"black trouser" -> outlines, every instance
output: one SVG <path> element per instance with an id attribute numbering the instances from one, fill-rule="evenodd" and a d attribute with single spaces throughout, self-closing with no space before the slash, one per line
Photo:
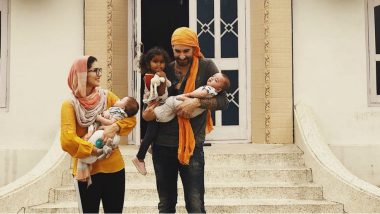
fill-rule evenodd
<path id="1" fill-rule="evenodd" d="M 183 186 L 186 205 L 186 209 L 188 213 L 205 213 L 204 198 L 205 189 L 204 184 L 204 154 L 202 146 L 196 146 L 194 150 L 193 155 L 190 159 L 189 165 L 181 165 L 178 160 L 178 147 L 169 147 L 154 145 L 153 148 L 153 162 L 156 175 L 156 183 L 159 196 L 159 201 L 158 208 L 160 213 L 176 213 L 177 193 L 177 188 L 178 172 L 180 174 Z"/>
<path id="2" fill-rule="evenodd" d="M 139 160 L 141 160 L 145 159 L 146 154 L 149 147 L 152 143 L 157 133 L 158 129 L 158 123 L 155 121 L 151 121 L 147 123 L 147 129 L 143 139 L 140 145 L 139 151 L 138 152 L 136 156 Z"/>
<path id="3" fill-rule="evenodd" d="M 102 201 L 104 213 L 122 213 L 124 200 L 125 184 L 125 171 L 123 168 L 121 171 L 113 173 L 98 173 L 91 176 L 92 181 L 91 185 L 87 187 L 87 182 L 78 182 L 79 189 L 81 200 L 82 205 L 83 213 L 99 213 L 100 200 Z"/>

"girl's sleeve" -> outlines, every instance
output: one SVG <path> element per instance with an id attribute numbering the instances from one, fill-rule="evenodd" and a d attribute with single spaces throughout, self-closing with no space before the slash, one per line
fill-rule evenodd
<path id="1" fill-rule="evenodd" d="M 90 156 L 93 149 L 93 144 L 84 140 L 77 135 L 76 130 L 76 122 L 75 113 L 74 109 L 72 105 L 69 101 L 65 101 L 62 105 L 61 110 L 61 134 L 60 138 L 61 144 L 62 149 L 70 154 L 73 158 L 84 158 Z"/>
<path id="2" fill-rule="evenodd" d="M 144 85 L 144 91 L 143 98 L 144 100 L 148 99 L 150 91 L 149 93 L 149 91 L 145 83 Z"/>
<path id="3" fill-rule="evenodd" d="M 133 117 L 128 117 L 118 121 L 115 123 L 120 127 L 119 134 L 121 136 L 125 136 L 129 134 L 132 131 L 136 124 L 136 116 L 131 116 Z M 108 101 L 107 105 L 109 106 L 113 106 L 116 101 L 120 99 L 113 93 L 112 92 L 108 92 L 108 98 L 107 96 Z"/>

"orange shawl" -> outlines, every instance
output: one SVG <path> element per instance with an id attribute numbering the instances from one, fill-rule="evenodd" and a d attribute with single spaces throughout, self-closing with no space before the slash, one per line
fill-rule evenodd
<path id="1" fill-rule="evenodd" d="M 172 36 L 171 41 L 172 45 L 185 45 L 190 46 L 194 48 L 192 63 L 190 70 L 190 73 L 186 82 L 184 93 L 188 93 L 195 90 L 195 82 L 198 71 L 199 58 L 203 58 L 203 54 L 201 53 L 196 33 L 190 29 L 186 27 L 182 27 L 175 30 Z M 191 157 L 193 153 L 195 145 L 195 140 L 193 131 L 191 125 L 190 120 L 182 117 L 178 117 L 179 131 L 179 137 L 178 158 L 179 162 L 184 165 L 188 165 Z M 206 133 L 208 133 L 213 129 L 213 125 L 210 110 L 207 114 L 206 129 Z"/>
<path id="2" fill-rule="evenodd" d="M 87 61 L 89 57 L 90 56 L 83 56 L 75 60 L 70 70 L 68 78 L 68 85 L 71 90 L 72 90 L 73 94 L 78 100 L 81 105 L 86 109 L 92 109 L 96 106 L 97 106 L 100 100 L 100 96 L 98 92 L 98 88 L 94 88 L 94 89 L 90 95 L 86 96 L 87 73 Z"/>
<path id="3" fill-rule="evenodd" d="M 97 87 L 93 89 L 90 95 L 86 96 L 87 74 L 87 63 L 89 56 L 82 56 L 74 61 L 69 73 L 68 78 L 68 85 L 72 92 L 72 102 L 75 109 L 76 118 L 79 125 L 83 127 L 87 127 L 94 123 L 97 115 L 106 109 L 106 97 L 107 92 L 102 89 Z"/>

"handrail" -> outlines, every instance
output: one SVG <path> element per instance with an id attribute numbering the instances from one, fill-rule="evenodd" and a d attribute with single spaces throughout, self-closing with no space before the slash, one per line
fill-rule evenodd
<path id="1" fill-rule="evenodd" d="M 326 140 L 322 135 L 320 130 L 316 122 L 316 118 L 312 111 L 311 107 L 305 105 L 301 103 L 295 106 L 295 142 L 303 151 L 306 165 L 312 168 L 314 182 L 323 186 L 323 193 L 325 198 L 329 200 L 338 202 L 343 204 L 345 212 L 359 212 L 363 213 L 374 212 L 380 212 L 380 188 L 377 187 L 359 178 L 346 169 L 333 153 L 327 144 Z"/>
<path id="2" fill-rule="evenodd" d="M 60 133 L 58 133 L 54 139 L 53 144 L 49 151 L 33 169 L 23 176 L 8 184 L 0 188 L 0 212 L 8 212 L 15 213 L 19 210 L 30 206 L 48 202 L 49 190 L 52 187 L 60 186 L 62 181 L 62 173 L 69 167 L 70 159 L 66 153 L 62 151 L 60 143 Z"/>

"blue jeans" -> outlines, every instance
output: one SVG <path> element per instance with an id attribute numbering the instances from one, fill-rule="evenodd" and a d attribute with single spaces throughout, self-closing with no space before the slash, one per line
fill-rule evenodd
<path id="1" fill-rule="evenodd" d="M 182 165 L 179 163 L 177 154 L 178 148 L 176 147 L 170 147 L 155 145 L 153 147 L 153 161 L 156 178 L 156 182 L 159 199 L 158 209 L 160 213 L 176 213 L 177 193 L 177 189 L 178 171 L 181 176 L 184 192 L 187 213 L 206 213 L 204 203 L 204 195 L 205 191 L 204 184 L 204 163 L 205 165 L 203 147 L 199 146 L 195 147 L 192 158 L 191 156 L 189 165 Z"/>

